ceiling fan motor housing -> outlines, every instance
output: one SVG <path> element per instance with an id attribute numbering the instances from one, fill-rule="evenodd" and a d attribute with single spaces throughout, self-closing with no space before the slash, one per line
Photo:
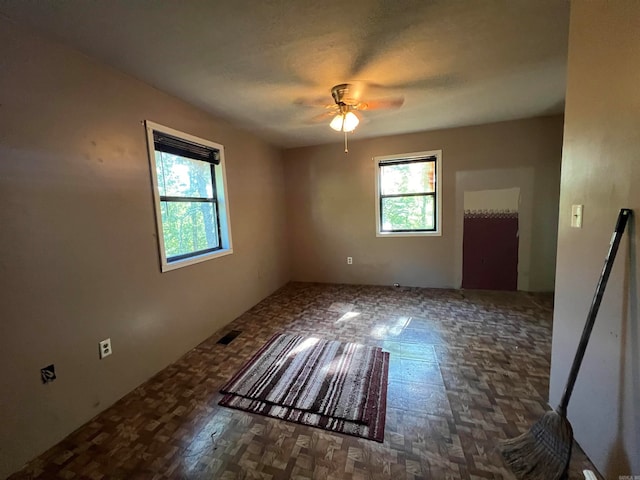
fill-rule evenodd
<path id="1" fill-rule="evenodd" d="M 331 94 L 336 104 L 341 105 L 353 105 L 357 103 L 353 98 L 348 97 L 349 90 L 351 85 L 346 83 L 334 86 L 331 90 Z"/>

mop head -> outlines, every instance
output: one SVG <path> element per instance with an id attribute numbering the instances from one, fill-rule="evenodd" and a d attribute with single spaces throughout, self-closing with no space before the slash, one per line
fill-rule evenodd
<path id="1" fill-rule="evenodd" d="M 534 424 L 529 431 L 515 438 L 501 442 L 500 449 L 507 464 L 518 479 L 523 480 L 559 480 L 567 472 L 571 455 L 573 436 L 572 428 L 567 418 L 554 411 L 550 411 Z"/>

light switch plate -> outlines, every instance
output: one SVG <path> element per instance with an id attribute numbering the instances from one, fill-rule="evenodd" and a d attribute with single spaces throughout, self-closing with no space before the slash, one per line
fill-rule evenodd
<path id="1" fill-rule="evenodd" d="M 571 227 L 576 228 L 582 228 L 583 214 L 583 205 L 572 205 L 571 214 Z"/>

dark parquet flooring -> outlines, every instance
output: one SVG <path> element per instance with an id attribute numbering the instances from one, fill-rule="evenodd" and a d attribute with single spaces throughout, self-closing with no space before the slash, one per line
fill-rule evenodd
<path id="1" fill-rule="evenodd" d="M 551 295 L 366 286 L 290 283 L 244 314 L 32 462 L 11 478 L 76 479 L 323 479 L 373 480 L 378 479 L 512 479 L 496 449 L 497 441 L 522 433 L 545 412 L 549 378 L 552 305 Z M 383 444 L 223 408 L 217 405 L 220 386 L 276 332 L 315 335 L 331 339 L 379 345 L 391 353 L 385 439 Z M 574 450 L 570 479 L 583 479 L 582 468 L 593 468 L 578 447 Z M 243 332 L 228 345 L 216 344 L 217 340 L 233 328 Z"/>

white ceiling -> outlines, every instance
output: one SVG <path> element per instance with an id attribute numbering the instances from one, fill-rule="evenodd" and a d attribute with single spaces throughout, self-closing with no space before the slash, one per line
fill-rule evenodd
<path id="1" fill-rule="evenodd" d="M 366 91 L 369 98 L 403 95 L 406 103 L 398 110 L 363 112 L 366 119 L 356 131 L 357 138 L 475 124 L 563 112 L 564 104 L 569 7 L 568 0 L 287 0 L 0 0 L 0 12 L 18 23 L 28 25 L 167 92 L 256 133 L 278 145 L 288 147 L 341 141 L 340 134 L 329 129 L 327 123 L 313 124 L 307 121 L 324 110 L 295 104 L 295 99 L 324 97 L 331 103 L 330 88 L 335 84 L 357 79 L 377 84 Z"/>

